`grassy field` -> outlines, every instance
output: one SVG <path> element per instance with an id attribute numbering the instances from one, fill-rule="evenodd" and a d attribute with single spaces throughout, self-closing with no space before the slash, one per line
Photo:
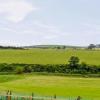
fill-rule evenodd
<path id="1" fill-rule="evenodd" d="M 80 78 L 70 77 L 52 76 L 36 75 L 0 75 L 0 93 L 9 89 L 16 93 L 24 93 L 24 95 L 27 94 L 31 94 L 31 92 L 34 92 L 36 94 L 44 96 L 44 95 L 47 96 L 51 96 L 55 94 L 58 96 L 67 96 L 65 97 L 73 96 L 77 96 L 79 95 L 83 97 L 93 98 L 93 100 L 100 100 L 100 79 L 98 78 Z"/>
<path id="2" fill-rule="evenodd" d="M 78 56 L 80 58 L 82 62 L 87 62 L 85 63 L 91 64 L 100 65 L 100 51 L 96 51 L 82 50 L 65 50 L 49 49 L 31 49 L 29 50 L 0 50 L 0 63 L 19 63 L 34 64 L 63 64 L 67 63 L 67 62 L 71 55 Z"/>

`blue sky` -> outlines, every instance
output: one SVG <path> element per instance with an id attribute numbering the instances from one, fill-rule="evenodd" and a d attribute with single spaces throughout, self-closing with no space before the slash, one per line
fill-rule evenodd
<path id="1" fill-rule="evenodd" d="M 54 44 L 73 45 L 80 45 L 85 46 L 91 43 L 98 44 L 100 43 L 100 0 L 0 0 L 0 45 L 11 45 L 16 46 L 29 45 L 35 45 Z"/>

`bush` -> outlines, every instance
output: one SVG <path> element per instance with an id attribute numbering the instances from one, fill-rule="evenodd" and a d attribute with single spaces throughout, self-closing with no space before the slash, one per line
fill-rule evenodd
<path id="1" fill-rule="evenodd" d="M 70 67 L 70 64 L 49 64 L 45 65 L 39 64 L 5 64 L 7 63 L 0 64 L 0 72 L 8 72 L 10 73 L 15 72 L 17 74 L 27 73 L 36 72 L 41 72 L 56 73 L 61 73 L 76 74 L 99 74 L 100 72 L 100 66 L 94 65 L 90 65 L 83 62 L 79 64 L 80 63 L 75 63 L 74 62 L 75 66 L 72 66 L 73 65 L 72 62 L 70 63 L 72 64 Z"/>
<path id="2" fill-rule="evenodd" d="M 24 70 L 23 67 L 16 67 L 15 73 L 18 74 L 22 74 Z"/>
<path id="3" fill-rule="evenodd" d="M 28 65 L 29 66 L 25 66 L 23 70 L 25 73 L 31 73 L 32 71 L 32 67 Z"/>

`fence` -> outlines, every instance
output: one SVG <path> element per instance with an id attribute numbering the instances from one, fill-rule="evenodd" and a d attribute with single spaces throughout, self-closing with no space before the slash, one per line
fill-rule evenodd
<path id="1" fill-rule="evenodd" d="M 55 95 L 51 97 L 46 97 L 34 96 L 33 92 L 31 96 L 24 96 L 16 95 L 12 95 L 12 92 L 11 91 L 7 91 L 6 94 L 7 95 L 0 95 L 0 100 L 92 100 L 94 99 L 79 97 L 81 96 L 75 97 L 58 97 Z"/>

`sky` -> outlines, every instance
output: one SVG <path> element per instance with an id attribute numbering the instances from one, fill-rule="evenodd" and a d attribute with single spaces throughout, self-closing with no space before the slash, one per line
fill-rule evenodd
<path id="1" fill-rule="evenodd" d="M 0 0 L 0 45 L 13 46 L 15 46 L 42 45 L 52 44 L 57 45 L 55 44 L 64 45 L 69 45 L 86 46 L 92 43 L 96 44 L 100 44 L 100 0 Z"/>

